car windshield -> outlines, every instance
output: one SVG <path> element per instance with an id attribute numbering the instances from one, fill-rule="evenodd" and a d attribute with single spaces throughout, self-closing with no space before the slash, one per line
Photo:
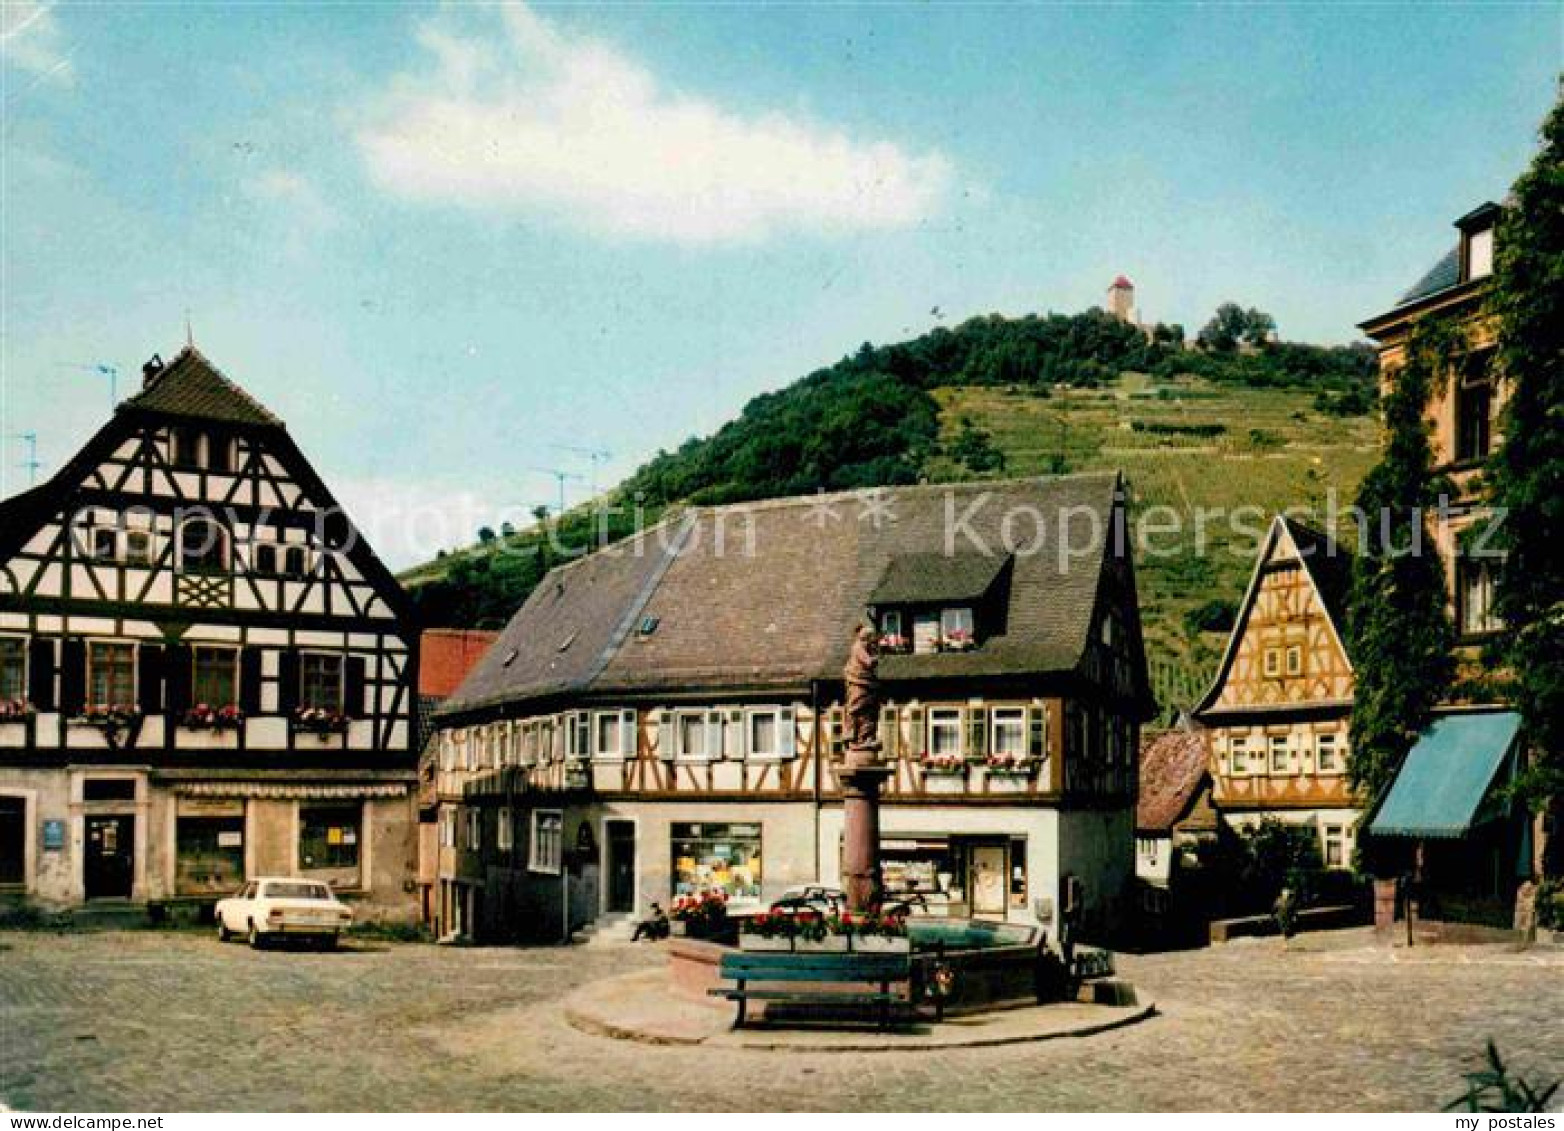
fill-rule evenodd
<path id="1" fill-rule="evenodd" d="M 329 889 L 321 884 L 302 882 L 274 883 L 265 886 L 264 895 L 269 898 L 331 901 L 333 897 Z"/>

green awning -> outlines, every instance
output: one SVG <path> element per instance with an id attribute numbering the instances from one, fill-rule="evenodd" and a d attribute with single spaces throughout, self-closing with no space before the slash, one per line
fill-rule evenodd
<path id="1" fill-rule="evenodd" d="M 1453 714 L 1438 718 L 1408 754 L 1369 829 L 1372 835 L 1429 838 L 1461 838 L 1477 821 L 1482 803 L 1514 747 L 1520 724 L 1519 714 L 1507 711 Z"/>

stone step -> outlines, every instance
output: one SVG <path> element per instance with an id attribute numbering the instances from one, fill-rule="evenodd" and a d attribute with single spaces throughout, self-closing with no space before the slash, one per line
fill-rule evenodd
<path id="1" fill-rule="evenodd" d="M 129 901 L 95 901 L 70 909 L 69 916 L 71 927 L 84 930 L 114 930 L 149 926 L 151 921 L 146 904 Z"/>

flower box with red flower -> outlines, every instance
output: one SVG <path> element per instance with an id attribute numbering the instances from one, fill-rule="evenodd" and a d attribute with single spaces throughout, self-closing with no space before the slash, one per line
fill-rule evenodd
<path id="1" fill-rule="evenodd" d="M 752 952 L 791 952 L 794 948 L 794 940 L 798 930 L 798 924 L 794 915 L 784 911 L 769 910 L 758 912 L 742 921 L 739 937 L 740 950 Z"/>
<path id="2" fill-rule="evenodd" d="M 0 700 L 0 724 L 11 723 L 24 723 L 33 718 L 37 712 L 31 703 L 23 699 Z"/>
<path id="3" fill-rule="evenodd" d="M 1029 777 L 1037 770 L 1037 761 L 1026 755 L 1001 753 L 991 753 L 986 758 L 984 764 L 989 777 L 1001 776 Z"/>
<path id="4" fill-rule="evenodd" d="M 898 633 L 890 633 L 881 636 L 879 643 L 880 652 L 888 654 L 906 654 L 912 650 L 912 644 L 910 638 Z"/>
<path id="5" fill-rule="evenodd" d="M 956 629 L 944 635 L 941 639 L 939 645 L 941 651 L 950 652 L 965 652 L 973 650 L 976 646 L 976 640 L 972 633 L 961 629 Z"/>
<path id="6" fill-rule="evenodd" d="M 143 715 L 137 707 L 126 705 L 89 706 L 70 720 L 74 724 L 97 728 L 112 736 L 121 730 L 138 725 Z"/>
<path id="7" fill-rule="evenodd" d="M 968 762 L 964 756 L 955 754 L 928 754 L 923 757 L 921 764 L 925 774 L 934 775 L 965 775 L 968 768 Z"/>
<path id="8" fill-rule="evenodd" d="M 323 708 L 302 708 L 294 712 L 293 721 L 296 729 L 323 737 L 345 734 L 349 725 L 349 719 L 341 713 Z"/>
<path id="9" fill-rule="evenodd" d="M 851 949 L 856 952 L 869 953 L 910 953 L 911 943 L 904 915 L 869 912 L 857 915 L 847 913 L 843 914 L 843 926 L 851 941 Z"/>
<path id="10" fill-rule="evenodd" d="M 243 727 L 245 720 L 245 714 L 238 706 L 230 704 L 218 707 L 203 703 L 197 704 L 186 711 L 180 721 L 181 726 L 190 730 L 235 731 Z"/>
<path id="11" fill-rule="evenodd" d="M 677 896 L 669 912 L 675 933 L 695 938 L 706 938 L 718 933 L 727 926 L 727 894 L 719 889 L 712 889 L 695 894 Z"/>

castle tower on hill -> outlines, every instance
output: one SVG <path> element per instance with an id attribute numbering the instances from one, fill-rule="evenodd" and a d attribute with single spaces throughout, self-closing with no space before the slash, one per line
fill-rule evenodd
<path id="1" fill-rule="evenodd" d="M 1107 291 L 1107 312 L 1119 320 L 1132 325 L 1138 325 L 1138 316 L 1134 302 L 1134 284 L 1123 274 L 1117 276 Z"/>

